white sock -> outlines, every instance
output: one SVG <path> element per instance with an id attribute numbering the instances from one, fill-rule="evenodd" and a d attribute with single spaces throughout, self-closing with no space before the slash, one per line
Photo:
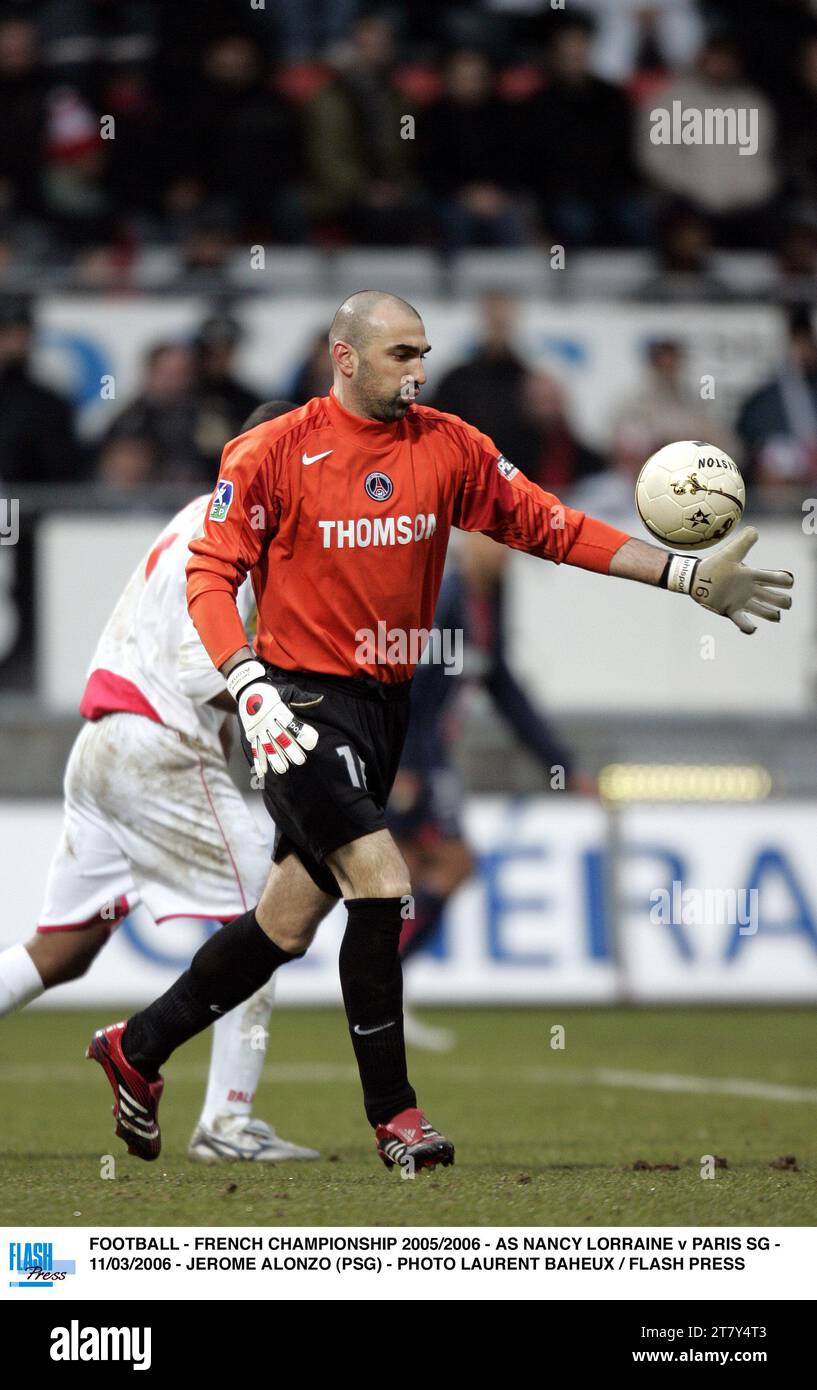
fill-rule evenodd
<path id="1" fill-rule="evenodd" d="M 249 1115 L 264 1063 L 268 1038 L 267 1027 L 273 1002 L 274 978 L 255 995 L 215 1022 L 207 1091 L 199 1123 L 209 1127 L 217 1116 L 232 1115 Z"/>
<path id="2" fill-rule="evenodd" d="M 35 965 L 25 946 L 21 944 L 15 944 L 0 953 L 0 1018 L 24 1006 L 44 992 L 43 982 Z"/>

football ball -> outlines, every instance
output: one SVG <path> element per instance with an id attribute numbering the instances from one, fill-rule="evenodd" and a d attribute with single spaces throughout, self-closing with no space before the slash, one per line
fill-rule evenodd
<path id="1" fill-rule="evenodd" d="M 723 540 L 741 519 L 745 504 L 745 488 L 739 468 L 726 453 L 715 446 L 701 441 L 678 441 L 665 446 L 652 455 L 644 464 L 637 480 L 635 492 L 636 507 L 643 523 L 652 536 L 668 545 L 684 549 L 705 549 Z"/>

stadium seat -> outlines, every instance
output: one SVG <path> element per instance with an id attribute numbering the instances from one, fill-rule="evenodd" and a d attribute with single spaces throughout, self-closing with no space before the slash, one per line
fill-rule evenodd
<path id="1" fill-rule="evenodd" d="M 295 294 L 314 295 L 319 287 L 323 285 L 326 274 L 326 257 L 321 251 L 305 247 L 266 247 L 263 268 L 254 268 L 247 248 L 231 256 L 227 274 L 231 285 L 272 294 Z"/>
<path id="2" fill-rule="evenodd" d="M 450 292 L 454 295 L 469 297 L 495 289 L 505 289 L 521 294 L 551 298 L 559 293 L 558 281 L 562 273 L 551 270 L 547 249 L 509 250 L 479 250 L 462 251 L 451 264 Z"/>
<path id="3" fill-rule="evenodd" d="M 609 250 L 574 252 L 567 257 L 564 289 L 571 296 L 581 298 L 622 298 L 635 295 L 649 274 L 653 263 L 649 252 L 637 250 Z"/>
<path id="4" fill-rule="evenodd" d="M 736 294 L 751 296 L 769 293 L 775 284 L 776 274 L 774 257 L 768 253 L 741 251 L 723 251 L 713 253 L 712 263 L 713 273 L 725 286 Z"/>
<path id="5" fill-rule="evenodd" d="M 363 248 L 345 249 L 335 252 L 331 259 L 331 272 L 337 297 L 342 297 L 360 287 L 387 285 L 392 292 L 407 297 L 432 295 L 439 292 L 440 262 L 433 252 L 419 248 L 400 248 Z"/>

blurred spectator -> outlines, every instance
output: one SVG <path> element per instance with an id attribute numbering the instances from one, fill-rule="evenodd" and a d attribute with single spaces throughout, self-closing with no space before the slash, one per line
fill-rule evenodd
<path id="1" fill-rule="evenodd" d="M 187 347 L 170 342 L 154 345 L 146 355 L 143 386 L 137 397 L 115 420 L 103 444 L 100 457 L 103 461 L 113 441 L 124 438 L 129 441 L 140 440 L 153 451 L 158 472 L 163 480 L 212 483 L 212 464 L 201 453 L 196 438 L 197 405 L 195 396 L 193 355 Z M 130 459 L 132 464 L 135 451 L 131 448 Z"/>
<path id="2" fill-rule="evenodd" d="M 804 213 L 784 226 L 777 250 L 776 268 L 777 272 L 776 290 L 779 297 L 792 301 L 804 301 L 817 298 L 817 216 Z"/>
<path id="3" fill-rule="evenodd" d="M 745 470 L 747 481 L 755 482 L 765 489 L 768 501 L 783 489 L 814 484 L 817 479 L 817 340 L 808 309 L 801 307 L 791 310 L 788 321 L 788 348 L 785 362 L 774 378 L 753 392 L 741 406 L 736 428 L 745 446 Z"/>
<path id="4" fill-rule="evenodd" d="M 773 160 L 775 137 L 775 117 L 769 101 L 743 75 L 741 55 L 734 41 L 724 34 L 710 38 L 702 49 L 695 73 L 676 77 L 642 103 L 638 124 L 637 155 L 642 170 L 659 191 L 672 197 L 683 199 L 710 219 L 721 245 L 741 247 L 767 244 L 771 228 L 772 201 L 778 183 Z M 674 113 L 695 112 L 702 118 L 713 111 L 734 111 L 753 124 L 741 133 L 746 142 L 742 148 L 738 143 L 682 143 L 675 128 Z M 656 143 L 655 137 L 660 131 L 656 113 L 665 113 L 665 123 L 671 124 L 670 136 L 679 143 Z"/>
<path id="5" fill-rule="evenodd" d="M 514 297 L 502 290 L 485 295 L 481 303 L 481 322 L 476 344 L 469 360 L 450 369 L 437 385 L 431 404 L 436 408 L 463 418 L 491 437 L 505 454 L 515 462 L 528 437 L 521 415 L 520 390 L 526 374 L 526 367 L 517 347 L 517 306 Z"/>
<path id="6" fill-rule="evenodd" d="M 195 397 L 196 401 L 196 440 L 201 456 L 209 462 L 213 475 L 217 473 L 223 445 L 238 434 L 245 419 L 260 403 L 259 396 L 242 385 L 232 373 L 235 353 L 241 339 L 241 329 L 236 321 L 224 315 L 215 315 L 203 323 L 194 340 Z"/>
<path id="7" fill-rule="evenodd" d="M 526 137 L 521 177 L 537 192 L 544 224 L 556 241 L 571 246 L 643 243 L 649 235 L 647 211 L 639 195 L 631 154 L 632 138 L 630 107 L 622 91 L 594 76 L 590 68 L 592 25 L 573 15 L 554 32 L 547 87 L 526 107 Z"/>
<path id="8" fill-rule="evenodd" d="M 554 14 L 555 7 L 551 0 L 479 0 L 476 7 L 461 5 L 437 8 L 445 12 L 442 30 L 444 34 L 453 36 L 457 44 L 489 44 L 504 55 L 521 55 L 536 60 L 543 55 L 551 38 L 553 25 L 559 22 L 560 16 Z M 435 0 L 424 0 L 432 7 Z"/>
<path id="9" fill-rule="evenodd" d="M 164 146 L 161 106 L 151 82 L 158 56 L 159 6 L 146 0 L 129 0 L 125 3 L 113 3 L 109 0 L 53 0 L 40 7 L 39 31 L 46 73 L 51 84 L 75 89 L 93 113 L 95 122 L 102 115 L 113 118 L 115 126 L 106 128 L 104 147 L 107 192 L 118 217 L 136 210 L 157 212 Z"/>
<path id="10" fill-rule="evenodd" d="M 0 207 L 17 214 L 36 211 L 39 204 L 40 163 L 42 159 L 45 127 L 45 83 L 37 55 L 35 28 L 28 20 L 21 17 L 0 21 Z"/>
<path id="11" fill-rule="evenodd" d="M 63 239 L 75 244 L 111 239 L 113 230 L 111 208 L 104 184 L 106 157 L 97 116 L 73 87 L 57 87 L 48 94 L 45 156 L 41 176 L 42 203 L 52 225 L 57 224 Z"/>
<path id="12" fill-rule="evenodd" d="M 494 96 L 492 69 L 487 59 L 477 51 L 461 50 L 451 55 L 446 68 L 443 95 L 427 109 L 420 124 L 419 139 L 424 179 L 439 202 L 443 250 L 455 251 L 468 245 L 519 245 L 525 238 L 525 225 L 519 206 L 511 196 L 508 185 L 513 166 L 508 154 L 513 142 L 513 128 L 508 108 Z"/>
<path id="13" fill-rule="evenodd" d="M 401 120 L 406 104 L 393 83 L 394 46 L 391 26 L 385 17 L 373 15 L 359 21 L 353 30 L 350 60 L 334 80 L 315 94 L 307 108 L 307 156 L 313 187 L 313 210 L 320 223 L 344 232 L 361 242 L 399 244 L 422 240 L 422 226 L 410 166 L 413 141 L 401 138 Z"/>
<path id="14" fill-rule="evenodd" d="M 780 161 L 787 192 L 798 197 L 813 199 L 817 196 L 817 95 L 817 34 L 805 44 L 799 55 L 796 76 L 782 109 L 778 157 Z"/>
<path id="15" fill-rule="evenodd" d="M 160 9 L 148 0 L 128 0 L 124 3 L 115 3 L 111 0 L 50 0 L 39 7 L 38 23 L 45 62 L 54 81 L 79 85 L 88 98 L 96 102 L 105 94 L 111 82 L 124 72 L 132 74 L 144 68 L 155 53 Z"/>
<path id="16" fill-rule="evenodd" d="M 738 39 L 749 75 L 775 103 L 785 102 L 793 86 L 799 54 L 817 31 L 817 13 L 812 0 L 764 0 L 763 5 L 747 4 L 745 0 L 700 0 L 711 27 L 727 27 Z"/>
<path id="17" fill-rule="evenodd" d="M 732 455 L 735 450 L 735 441 L 730 431 L 712 417 L 700 397 L 695 395 L 684 380 L 685 348 L 680 341 L 666 339 L 649 343 L 647 350 L 647 369 L 641 384 L 633 395 L 622 403 L 613 422 L 614 445 L 620 451 L 631 451 L 643 461 L 662 446 L 675 440 L 698 439 L 714 443 Z"/>
<path id="18" fill-rule="evenodd" d="M 32 323 L 28 305 L 20 299 L 3 297 L 0 301 L 0 476 L 6 484 L 17 485 L 76 482 L 81 470 L 81 458 L 75 435 L 71 408 L 63 398 L 34 380 L 30 373 L 29 361 L 32 343 Z"/>
<path id="19" fill-rule="evenodd" d="M 144 220 L 128 228 L 129 233 L 158 240 L 161 234 L 158 218 L 161 212 L 165 178 L 166 130 L 163 119 L 164 114 L 158 96 L 148 81 L 138 73 L 123 73 L 105 94 L 105 113 L 113 118 L 115 138 L 105 144 L 108 161 L 107 185 L 118 219 L 137 216 Z"/>
<path id="20" fill-rule="evenodd" d="M 182 247 L 184 278 L 191 285 L 200 280 L 204 286 L 209 288 L 218 275 L 224 272 L 235 245 L 231 221 L 225 213 L 207 212 L 193 218 Z"/>
<path id="21" fill-rule="evenodd" d="M 72 283 L 79 288 L 99 292 L 115 288 L 121 282 L 123 269 L 121 255 L 118 255 L 115 249 L 107 245 L 90 245 L 78 251 L 72 262 L 71 269 Z"/>
<path id="22" fill-rule="evenodd" d="M 564 389 L 559 382 L 544 371 L 528 373 L 524 380 L 521 398 L 527 438 L 514 460 L 527 476 L 545 490 L 555 492 L 572 487 L 586 477 L 603 470 L 606 465 L 604 458 L 577 438 L 568 419 Z"/>
<path id="23" fill-rule="evenodd" d="M 635 449 L 626 441 L 613 441 L 610 464 L 605 470 L 588 475 L 560 499 L 578 509 L 636 535 L 643 529 L 635 507 L 635 482 L 645 460 L 643 454 Z"/>
<path id="24" fill-rule="evenodd" d="M 306 356 L 296 368 L 289 395 L 295 404 L 302 405 L 314 397 L 328 394 L 333 382 L 332 363 L 329 355 L 326 330 L 321 330 L 312 340 Z"/>
<path id="25" fill-rule="evenodd" d="M 306 238 L 308 228 L 296 185 L 302 166 L 301 130 L 294 109 L 271 87 L 265 56 L 252 37 L 239 33 L 219 37 L 206 48 L 201 76 L 193 101 L 178 112 L 178 130 L 174 139 L 170 132 L 168 160 L 172 170 L 171 203 L 180 186 L 201 203 L 227 209 L 243 233 L 287 241 Z"/>
<path id="26" fill-rule="evenodd" d="M 695 56 L 703 38 L 704 30 L 696 0 L 572 0 L 573 7 L 591 13 L 598 26 L 592 52 L 592 68 L 597 75 L 609 82 L 620 84 L 628 82 L 638 70 L 662 65 L 673 70 L 688 68 Z"/>
<path id="27" fill-rule="evenodd" d="M 276 0 L 276 16 L 286 60 L 293 63 L 321 56 L 331 57 L 347 35 L 360 8 L 359 0 Z"/>
<path id="28" fill-rule="evenodd" d="M 641 298 L 659 301 L 697 301 L 710 298 L 724 299 L 730 297 L 730 292 L 717 275 L 713 267 L 712 234 L 707 220 L 693 209 L 678 207 L 667 211 L 660 222 L 656 273 L 645 282 L 640 292 Z"/>
<path id="29" fill-rule="evenodd" d="M 100 450 L 96 472 L 97 481 L 104 489 L 110 500 L 117 495 L 139 490 L 157 479 L 159 472 L 157 468 L 157 451 L 154 442 L 146 436 L 135 434 L 122 434 L 109 437 Z"/>

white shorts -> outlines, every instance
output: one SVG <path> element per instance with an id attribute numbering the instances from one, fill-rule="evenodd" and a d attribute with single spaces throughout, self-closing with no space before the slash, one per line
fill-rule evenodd
<path id="1" fill-rule="evenodd" d="M 115 924 L 141 900 L 156 922 L 179 916 L 229 920 L 256 905 L 270 869 L 270 847 L 232 780 L 221 755 L 141 715 L 117 713 L 85 725 L 74 744 L 65 773 L 65 815 L 63 835 L 50 867 L 39 931 L 63 930 L 83 926 L 99 916 Z"/>

